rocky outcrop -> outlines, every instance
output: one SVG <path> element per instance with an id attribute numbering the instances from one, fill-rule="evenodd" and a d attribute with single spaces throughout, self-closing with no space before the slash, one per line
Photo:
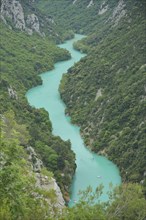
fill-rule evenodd
<path id="1" fill-rule="evenodd" d="M 120 0 L 118 4 L 114 9 L 112 15 L 109 20 L 113 22 L 111 23 L 114 23 L 113 27 L 114 26 L 118 25 L 118 24 L 121 19 L 122 18 L 126 15 L 126 11 L 125 6 L 126 6 L 124 2 L 124 0 Z"/>
<path id="2" fill-rule="evenodd" d="M 62 195 L 61 191 L 55 179 L 51 177 L 50 178 L 47 176 L 42 174 L 41 171 L 44 166 L 43 167 L 43 163 L 38 157 L 38 156 L 33 148 L 29 146 L 29 147 L 26 148 L 26 150 L 29 156 L 28 159 L 31 163 L 32 165 L 32 169 L 34 173 L 36 181 L 36 187 L 43 189 L 47 191 L 54 190 L 54 191 L 56 195 L 56 200 L 54 206 L 60 209 L 61 209 L 65 206 L 65 202 Z M 47 202 L 50 204 L 50 201 Z"/>
<path id="3" fill-rule="evenodd" d="M 54 206 L 60 209 L 64 207 L 65 206 L 65 202 L 62 195 L 61 191 L 57 183 L 56 184 L 56 180 L 53 178 L 50 179 L 48 176 L 45 176 L 38 172 L 35 173 L 36 183 L 36 187 L 43 189 L 47 191 L 54 190 L 56 195 L 56 200 Z M 49 200 L 48 202 L 50 202 Z"/>
<path id="4" fill-rule="evenodd" d="M 143 179 L 139 182 L 143 185 L 146 181 L 146 171 L 144 171 L 143 175 Z"/>
<path id="5" fill-rule="evenodd" d="M 108 10 L 108 6 L 105 1 L 101 4 L 98 14 L 98 15 L 102 15 L 103 14 Z"/>
<path id="6" fill-rule="evenodd" d="M 16 91 L 10 86 L 8 89 L 8 93 L 10 98 L 15 99 L 17 100 L 18 98 Z"/>
<path id="7" fill-rule="evenodd" d="M 16 28 L 22 30 L 20 31 L 25 31 L 29 34 L 31 35 L 34 31 L 35 32 L 39 34 L 42 35 L 40 29 L 40 25 L 38 17 L 34 13 L 26 15 L 25 17 L 25 13 L 21 3 L 19 1 L 13 0 L 2 0 L 1 5 L 1 19 L 5 22 L 3 23 L 10 25 L 8 26 L 13 26 Z M 30 2 L 35 2 L 33 1 L 32 1 Z"/>
<path id="8" fill-rule="evenodd" d="M 26 23 L 29 28 L 30 31 L 31 29 L 32 33 L 34 31 L 40 34 L 40 26 L 38 17 L 34 14 L 31 14 L 27 16 Z"/>
<path id="9" fill-rule="evenodd" d="M 98 90 L 96 94 L 95 100 L 96 102 L 98 98 L 102 96 L 102 92 L 101 91 L 103 90 L 99 89 Z"/>
<path id="10" fill-rule="evenodd" d="M 90 0 L 87 6 L 86 7 L 87 9 L 94 5 L 94 1 L 92 0 Z M 76 4 L 78 0 L 74 0 L 72 4 Z"/>
<path id="11" fill-rule="evenodd" d="M 93 0 L 91 0 L 87 6 L 87 8 L 89 8 L 94 5 L 94 4 Z"/>
<path id="12" fill-rule="evenodd" d="M 1 16 L 3 20 L 4 20 L 6 24 L 8 19 L 12 22 L 14 23 L 15 27 L 21 30 L 25 30 L 25 25 L 24 14 L 23 9 L 20 3 L 18 2 L 20 1 L 12 0 L 2 0 L 1 5 Z"/>
<path id="13" fill-rule="evenodd" d="M 32 147 L 28 146 L 30 147 L 26 147 L 28 148 L 26 149 L 28 154 L 29 154 L 28 160 L 31 162 L 32 162 L 32 168 L 34 172 L 40 172 L 43 166 L 43 163 L 42 162 L 38 157 L 35 151 Z"/>
<path id="14" fill-rule="evenodd" d="M 74 0 L 73 3 L 74 4 L 78 1 L 76 0 Z"/>

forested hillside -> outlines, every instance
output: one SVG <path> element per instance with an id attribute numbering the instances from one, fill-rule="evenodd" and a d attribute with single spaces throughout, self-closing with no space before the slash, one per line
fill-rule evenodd
<path id="1" fill-rule="evenodd" d="M 12 0 L 1 0 L 1 7 L 0 45 L 1 67 L 0 90 L 1 145 L 0 152 L 0 219 L 4 220 L 69 220 L 122 220 L 145 220 L 146 212 L 146 116 L 146 81 L 145 16 L 146 6 L 144 0 L 104 0 Z M 42 83 L 39 74 L 53 68 L 57 61 L 70 59 L 70 54 L 64 49 L 59 48 L 54 44 L 70 38 L 76 33 L 87 34 L 86 38 L 74 44 L 75 49 L 87 52 L 87 56 L 70 68 L 61 81 L 60 88 L 61 96 L 67 107 L 65 112 L 70 115 L 72 122 L 79 125 L 85 144 L 96 153 L 104 155 L 116 163 L 121 172 L 123 184 L 109 193 L 110 202 L 94 204 L 98 197 L 102 194 L 101 185 L 94 194 L 90 186 L 82 195 L 81 201 L 72 208 L 65 208 L 56 192 L 51 186 L 57 183 L 60 187 L 65 199 L 67 199 L 73 175 L 75 171 L 75 155 L 71 149 L 70 141 L 64 141 L 52 135 L 52 126 L 47 112 L 43 109 L 37 109 L 30 107 L 25 96 L 26 92 L 31 88 Z"/>
<path id="2" fill-rule="evenodd" d="M 32 146 L 36 151 L 49 171 L 52 171 L 57 181 L 61 188 L 63 193 L 68 192 L 75 169 L 75 156 L 71 149 L 70 143 L 62 141 L 60 137 L 54 137 L 52 134 L 52 126 L 47 112 L 43 109 L 37 109 L 30 107 L 25 97 L 26 91 L 34 86 L 41 84 L 41 80 L 38 74 L 53 68 L 54 63 L 61 60 L 70 59 L 70 54 L 66 50 L 58 48 L 49 38 L 43 38 L 38 35 L 34 35 L 30 36 L 26 33 L 14 30 L 10 30 L 8 26 L 1 23 L 1 68 L 1 80 L 0 84 L 1 94 L 1 114 L 2 116 L 6 114 L 11 115 L 15 115 L 14 117 L 18 124 L 24 124 L 25 127 L 30 137 L 28 143 L 20 143 L 25 146 Z"/>
<path id="3" fill-rule="evenodd" d="M 41 0 L 36 0 L 35 3 L 36 7 L 45 15 L 49 13 L 51 14 L 54 20 L 55 21 L 63 27 L 63 29 L 70 29 L 78 33 L 82 33 L 86 34 L 93 33 L 97 34 L 97 30 L 98 32 L 98 39 L 100 39 L 100 32 L 102 36 L 103 35 L 107 33 L 108 33 L 108 28 L 115 24 L 122 18 L 126 15 L 126 10 L 127 6 L 129 11 L 132 4 L 132 0 L 128 1 L 126 5 L 124 1 L 122 0 L 121 1 L 117 0 L 110 1 L 96 0 L 69 0 L 71 1 L 65 0 L 60 1 L 54 0 L 55 1 L 49 0 L 45 0 L 39 1 Z"/>
<path id="4" fill-rule="evenodd" d="M 55 182 L 53 178 L 53 173 L 47 170 L 33 148 L 29 146 L 30 136 L 26 124 L 18 124 L 15 119 L 14 114 L 11 110 L 1 116 L 1 140 L 0 163 L 0 180 L 0 219 L 12 220 L 21 219 L 46 219 L 46 217 L 52 216 L 53 210 L 56 209 L 56 212 L 64 207 L 64 202 L 62 197 L 58 198 L 58 194 L 56 194 L 56 190 L 54 186 Z"/>
<path id="5" fill-rule="evenodd" d="M 126 15 L 119 21 L 117 25 L 113 25 L 109 30 L 109 33 L 98 39 L 98 32 L 93 34 L 86 40 L 86 44 L 90 46 L 89 55 L 74 67 L 69 70 L 68 74 L 64 76 L 62 86 L 60 86 L 61 94 L 63 99 L 67 105 L 67 111 L 72 117 L 72 121 L 80 125 L 82 134 L 86 144 L 88 146 L 96 152 L 106 155 L 120 167 L 122 175 L 126 181 L 140 182 L 144 178 L 144 174 L 146 166 L 146 86 L 145 41 L 145 34 L 144 30 L 145 24 L 145 10 L 143 2 L 134 1 L 130 8 L 130 3 L 124 3 L 125 7 Z"/>
<path id="6" fill-rule="evenodd" d="M 81 132 L 84 138 L 86 145 L 96 152 L 106 155 L 120 167 L 124 181 L 143 181 L 145 172 L 146 162 L 146 98 L 146 67 L 145 60 L 146 56 L 145 45 L 145 12 L 146 8 L 145 1 L 122 1 L 91 1 L 85 0 L 69 1 L 65 0 L 57 4 L 57 1 L 37 1 L 35 5 L 44 13 L 50 12 L 56 20 L 59 20 L 60 24 L 65 28 L 69 28 L 76 32 L 90 34 L 87 38 L 79 42 L 75 43 L 74 48 L 87 52 L 88 56 L 69 70 L 67 75 L 64 76 L 60 89 L 62 97 L 67 106 L 67 111 L 72 117 L 72 122 L 81 126 Z"/>

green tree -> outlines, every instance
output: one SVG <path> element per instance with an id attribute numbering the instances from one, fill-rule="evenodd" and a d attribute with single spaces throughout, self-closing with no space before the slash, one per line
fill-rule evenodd
<path id="1" fill-rule="evenodd" d="M 146 201 L 143 194 L 142 189 L 142 187 L 138 184 L 134 184 L 128 183 L 130 184 L 125 184 L 115 189 L 114 194 L 110 197 L 112 201 L 112 203 L 107 207 L 106 214 L 108 220 L 122 220 L 120 219 L 129 220 L 144 220 L 146 216 Z"/>

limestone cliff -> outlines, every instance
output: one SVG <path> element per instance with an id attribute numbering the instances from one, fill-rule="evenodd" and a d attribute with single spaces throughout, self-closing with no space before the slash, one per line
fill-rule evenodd
<path id="1" fill-rule="evenodd" d="M 48 201 L 49 205 L 53 205 L 53 206 L 58 208 L 61 209 L 65 206 L 65 202 L 62 195 L 61 191 L 55 179 L 51 177 L 50 178 L 46 175 L 42 174 L 42 172 L 41 171 L 44 166 L 42 161 L 41 161 L 33 148 L 29 146 L 29 147 L 26 148 L 26 150 L 29 156 L 28 159 L 31 162 L 32 166 L 32 170 L 35 176 L 36 182 L 36 187 L 43 189 L 47 191 L 54 190 L 54 191 L 56 195 L 56 199 L 54 203 L 55 204 L 50 204 L 50 201 Z"/>
<path id="2" fill-rule="evenodd" d="M 22 4 L 21 1 L 11 0 L 2 0 L 1 5 L 1 19 L 6 23 L 4 24 L 8 24 L 11 29 L 13 27 L 22 31 L 26 31 L 27 33 L 31 35 L 34 31 L 35 32 L 43 36 L 44 36 L 44 34 L 40 29 L 40 23 L 39 19 L 37 15 L 33 13 L 32 14 L 30 9 L 28 15 L 24 8 L 24 2 L 22 6 Z M 33 1 L 28 1 L 31 2 L 35 2 Z"/>
<path id="3" fill-rule="evenodd" d="M 22 6 L 19 1 L 14 0 L 8 1 L 10 0 L 2 0 L 1 5 L 1 17 L 4 22 L 5 20 L 5 23 L 8 23 L 13 22 L 16 28 L 20 29 L 21 30 L 25 30 L 26 26 L 25 25 L 24 14 Z"/>

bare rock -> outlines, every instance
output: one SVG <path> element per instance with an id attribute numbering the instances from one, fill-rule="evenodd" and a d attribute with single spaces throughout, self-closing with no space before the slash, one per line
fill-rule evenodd
<path id="1" fill-rule="evenodd" d="M 73 3 L 74 4 L 78 1 L 76 0 L 74 0 Z"/>
<path id="2" fill-rule="evenodd" d="M 33 148 L 29 146 L 30 147 L 26 147 L 28 148 L 26 149 L 29 155 L 29 161 L 31 161 L 34 173 L 35 172 L 40 172 L 43 166 L 43 163 L 42 162 L 38 157 L 36 153 Z"/>
<path id="3" fill-rule="evenodd" d="M 96 102 L 98 98 L 102 96 L 101 88 L 100 90 L 99 88 L 96 94 L 95 100 Z"/>
<path id="4" fill-rule="evenodd" d="M 47 191 L 54 190 L 54 191 L 56 195 L 56 201 L 54 205 L 56 207 L 60 209 L 61 209 L 65 206 L 65 202 L 62 195 L 61 191 L 55 179 L 51 177 L 51 178 L 42 174 L 41 171 L 44 166 L 43 167 L 43 163 L 38 157 L 38 156 L 35 151 L 31 146 L 30 146 L 26 148 L 26 150 L 29 156 L 29 160 L 32 164 L 32 169 L 34 173 L 36 181 L 36 187 L 43 189 Z M 50 204 L 50 202 L 48 199 L 48 203 Z"/>
<path id="5" fill-rule="evenodd" d="M 12 22 L 13 24 L 16 28 L 22 30 L 20 31 L 25 31 L 30 35 L 34 34 L 33 33 L 33 32 L 37 32 L 39 35 L 44 36 L 44 33 L 41 33 L 40 29 L 40 25 L 38 17 L 34 13 L 27 15 L 27 18 L 25 19 L 26 16 L 22 6 L 20 2 L 16 0 L 2 0 L 1 7 L 1 20 L 6 24 L 11 25 Z M 30 0 L 31 3 L 35 2 Z M 10 22 L 7 21 L 9 20 Z M 52 22 L 53 24 L 53 21 Z"/>
<path id="6" fill-rule="evenodd" d="M 27 16 L 26 23 L 29 28 L 30 31 L 30 29 L 40 34 L 40 26 L 38 17 L 34 14 L 31 14 Z"/>
<path id="7" fill-rule="evenodd" d="M 10 86 L 8 89 L 8 93 L 10 98 L 15 99 L 17 100 L 18 98 L 16 91 Z"/>
<path id="8" fill-rule="evenodd" d="M 119 25 L 118 24 L 122 17 L 123 18 L 126 14 L 125 6 L 126 6 L 124 2 L 124 0 L 120 0 L 118 4 L 115 8 L 111 17 L 110 16 L 110 20 L 115 24 L 113 26 Z"/>
<path id="9" fill-rule="evenodd" d="M 101 5 L 99 10 L 98 15 L 102 15 L 103 14 L 108 10 L 108 6 L 105 2 L 105 0 Z"/>
<path id="10" fill-rule="evenodd" d="M 25 30 L 25 25 L 24 14 L 23 9 L 20 3 L 18 2 L 20 1 L 12 0 L 2 0 L 1 7 L 1 16 L 5 19 L 2 19 L 6 21 L 6 18 L 8 18 L 14 23 L 15 27 L 21 30 Z"/>
<path id="11" fill-rule="evenodd" d="M 94 4 L 93 0 L 91 0 L 87 6 L 87 8 L 89 8 L 94 5 Z"/>

